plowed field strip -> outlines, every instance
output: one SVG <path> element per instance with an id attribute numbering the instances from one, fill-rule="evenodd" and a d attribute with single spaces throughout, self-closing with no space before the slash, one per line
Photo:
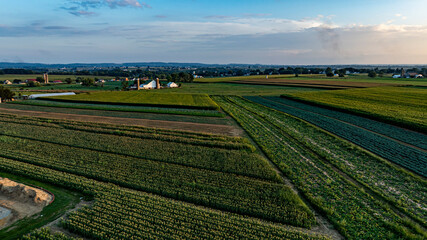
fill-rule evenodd
<path id="1" fill-rule="evenodd" d="M 13 114 L 17 115 L 35 117 L 45 118 L 62 119 L 79 121 L 107 123 L 111 124 L 130 125 L 141 126 L 153 128 L 160 128 L 176 130 L 181 130 L 197 132 L 201 132 L 219 134 L 231 136 L 241 136 L 243 133 L 243 131 L 233 126 L 212 124 L 198 123 L 181 122 L 160 120 L 138 119 L 111 117 L 97 116 L 74 114 L 70 114 L 46 112 L 22 110 L 10 109 L 0 107 L 0 111 L 3 113 Z"/>

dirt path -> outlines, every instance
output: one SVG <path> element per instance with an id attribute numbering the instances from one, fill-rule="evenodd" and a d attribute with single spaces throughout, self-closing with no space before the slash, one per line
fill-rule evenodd
<path id="1" fill-rule="evenodd" d="M 78 121 L 93 122 L 124 125 L 131 125 L 155 128 L 159 128 L 197 132 L 201 132 L 215 134 L 219 134 L 231 136 L 240 136 L 244 133 L 242 130 L 233 126 L 212 124 L 198 123 L 182 122 L 161 120 L 139 119 L 127 118 L 113 117 L 97 116 L 74 114 L 57 113 L 36 111 L 22 110 L 2 108 L 0 105 L 0 112 L 10 114 L 33 117 L 57 119 L 61 119 Z"/>
<path id="2" fill-rule="evenodd" d="M 79 235 L 72 233 L 65 229 L 59 226 L 59 224 L 62 219 L 66 219 L 66 218 L 70 213 L 78 210 L 84 207 L 89 206 L 94 202 L 92 201 L 86 201 L 82 200 L 72 209 L 70 209 L 63 214 L 63 215 L 59 217 L 55 220 L 43 226 L 42 228 L 50 228 L 53 234 L 54 233 L 64 233 L 65 235 L 73 237 L 79 239 L 86 239 Z"/>

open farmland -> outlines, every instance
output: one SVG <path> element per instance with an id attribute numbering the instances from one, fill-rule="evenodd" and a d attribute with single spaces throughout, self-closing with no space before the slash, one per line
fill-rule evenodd
<path id="1" fill-rule="evenodd" d="M 129 92 L 100 92 L 80 94 L 72 96 L 68 96 L 46 97 L 41 99 L 44 99 L 58 101 L 82 103 L 93 103 L 126 105 L 143 106 L 166 107 L 179 107 L 183 108 L 206 109 L 212 110 L 219 109 L 215 102 L 210 99 L 208 95 L 194 94 L 169 94 L 155 93 L 144 91 L 131 91 Z"/>
<path id="2" fill-rule="evenodd" d="M 291 179 L 310 202 L 322 211 L 335 226 L 346 238 L 353 239 L 422 239 L 426 234 L 418 227 L 414 227 L 418 224 L 411 221 L 409 216 L 421 225 L 425 226 L 425 206 L 417 205 L 423 201 L 427 186 L 425 180 L 415 177 L 384 162 L 382 167 L 378 166 L 381 160 L 340 141 L 335 140 L 317 129 L 298 119 L 237 97 L 215 97 L 216 101 L 229 113 L 233 116 L 261 147 L 268 157 L 273 160 L 282 171 Z M 387 206 L 391 204 L 398 207 L 402 200 L 393 199 L 393 192 L 385 192 L 383 189 L 395 189 L 395 187 L 402 188 L 410 187 L 406 190 L 411 200 L 407 200 L 408 204 L 412 204 L 412 211 L 408 211 L 407 216 L 402 213 L 408 210 Z M 363 159 L 361 164 L 353 161 L 359 161 L 358 157 L 348 159 L 345 155 L 349 149 L 353 149 L 353 156 L 363 156 L 367 159 L 372 158 L 372 167 L 380 169 L 370 169 L 366 172 L 373 175 L 364 179 L 363 174 L 354 175 L 358 168 L 364 169 L 366 163 Z M 398 174 L 394 181 L 384 182 L 387 177 L 378 179 L 377 186 L 371 186 L 376 174 Z M 330 138 L 331 144 L 324 144 L 325 137 Z M 396 173 L 390 173 L 380 168 L 386 168 Z M 401 179 L 405 179 L 405 183 L 402 187 Z"/>
<path id="3" fill-rule="evenodd" d="M 177 131 L 157 130 L 132 127 L 120 127 L 112 125 L 86 124 L 67 121 L 36 120 L 8 115 L 2 115 L 0 134 L 2 136 L 1 155 L 5 162 L 1 165 L 4 170 L 6 162 L 21 162 L 25 167 L 29 164 L 52 171 L 58 171 L 108 183 L 113 183 L 121 187 L 152 193 L 220 210 L 291 225 L 308 228 L 316 224 L 313 214 L 295 193 L 288 187 L 271 167 L 267 160 L 252 152 L 254 148 L 246 139 Z M 97 202 L 91 211 L 99 217 L 99 208 L 110 209 L 119 203 L 112 202 L 107 205 Z M 69 228 L 76 228 L 74 221 L 71 217 Z M 85 210 L 76 215 L 90 213 Z M 88 218 L 83 216 L 79 221 Z M 109 219 L 106 214 L 103 219 Z M 177 211 L 174 207 L 170 211 Z"/>
<path id="4" fill-rule="evenodd" d="M 290 97 L 294 99 L 301 100 L 354 113 L 371 118 L 376 119 L 412 129 L 419 130 L 423 132 L 427 132 L 427 123 L 426 119 L 427 105 L 425 99 L 427 99 L 427 91 L 422 88 L 400 87 L 390 87 L 386 88 L 351 89 L 347 90 L 304 93 L 286 94 L 285 97 Z"/>
<path id="5" fill-rule="evenodd" d="M 304 104 L 290 100 L 278 98 L 270 98 L 248 97 L 249 100 L 292 115 L 305 120 L 349 141 L 350 141 L 394 163 L 398 164 L 419 174 L 427 178 L 427 148 L 426 144 L 427 136 L 423 134 L 404 129 L 390 125 L 351 115 Z"/>

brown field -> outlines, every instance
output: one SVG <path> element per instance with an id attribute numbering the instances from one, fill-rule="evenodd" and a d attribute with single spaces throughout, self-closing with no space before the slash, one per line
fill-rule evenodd
<path id="1" fill-rule="evenodd" d="M 373 82 L 372 83 L 368 82 L 353 82 L 343 81 L 335 80 L 337 81 L 313 80 L 300 80 L 281 78 L 272 78 L 268 79 L 264 78 L 252 78 L 250 79 L 232 81 L 231 83 L 249 84 L 262 85 L 285 86 L 306 87 L 314 88 L 331 89 L 336 89 L 359 88 L 375 87 L 384 86 L 395 86 L 396 84 L 381 83 Z"/>
<path id="2" fill-rule="evenodd" d="M 152 128 L 161 128 L 166 129 L 208 133 L 213 134 L 219 134 L 231 136 L 243 136 L 243 130 L 235 126 L 214 124 L 184 122 L 161 120 L 139 119 L 112 117 L 98 116 L 75 114 L 55 113 L 51 112 L 33 111 L 12 109 L 0 108 L 0 110 L 2 113 L 33 117 L 56 119 L 61 119 L 78 121 L 106 123 L 110 124 L 129 125 L 140 126 Z"/>

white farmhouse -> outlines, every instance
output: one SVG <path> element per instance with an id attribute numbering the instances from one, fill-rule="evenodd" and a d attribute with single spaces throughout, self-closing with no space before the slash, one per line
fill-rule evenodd
<path id="1" fill-rule="evenodd" d="M 6 80 L 2 83 L 5 85 L 9 85 L 13 83 L 12 82 L 8 80 Z"/>
<path id="2" fill-rule="evenodd" d="M 173 82 L 169 82 L 167 85 L 168 88 L 177 88 L 178 86 L 179 85 Z"/>

